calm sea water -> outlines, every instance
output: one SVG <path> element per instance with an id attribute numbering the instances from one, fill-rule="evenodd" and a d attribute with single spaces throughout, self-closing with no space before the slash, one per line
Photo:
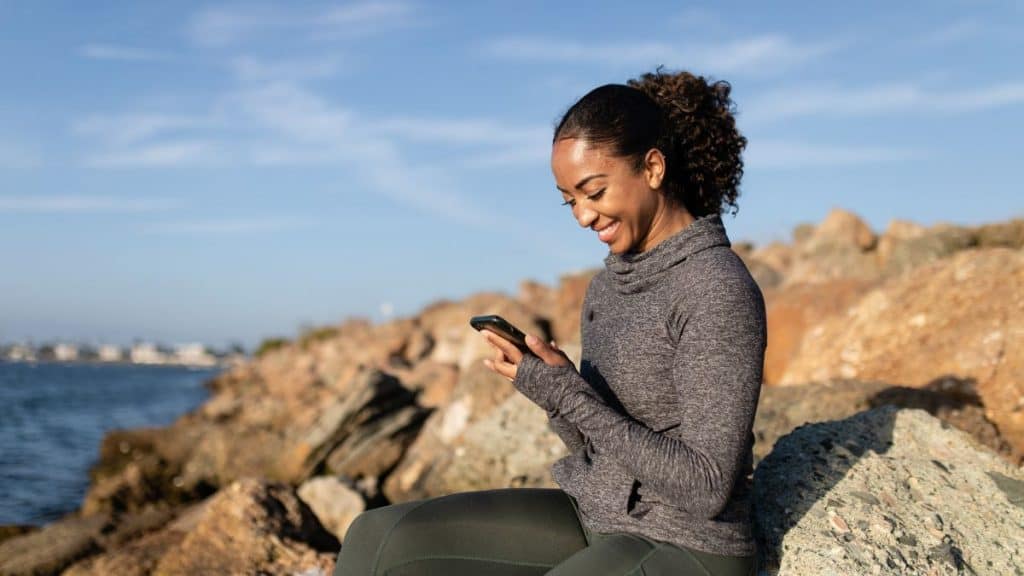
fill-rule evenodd
<path id="1" fill-rule="evenodd" d="M 180 415 L 198 406 L 209 395 L 202 384 L 216 374 L 218 370 L 155 366 L 0 362 L 0 524 L 43 524 L 79 507 L 88 485 L 88 470 L 98 456 L 99 446 L 104 433 L 112 429 L 168 425 Z"/>

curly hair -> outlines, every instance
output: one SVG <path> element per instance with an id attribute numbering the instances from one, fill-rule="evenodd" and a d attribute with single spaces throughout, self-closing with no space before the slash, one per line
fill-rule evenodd
<path id="1" fill-rule="evenodd" d="M 736 127 L 730 84 L 724 81 L 712 82 L 688 72 L 666 73 L 659 67 L 656 71 L 628 81 L 627 85 L 611 84 L 596 88 L 581 98 L 564 114 L 555 131 L 553 141 L 569 138 L 581 138 L 594 145 L 609 147 L 615 156 L 631 159 L 636 172 L 642 170 L 646 153 L 654 147 L 663 153 L 666 160 L 666 173 L 662 184 L 666 191 L 696 217 L 721 213 L 728 207 L 735 215 L 743 171 L 742 152 L 747 142 Z"/>

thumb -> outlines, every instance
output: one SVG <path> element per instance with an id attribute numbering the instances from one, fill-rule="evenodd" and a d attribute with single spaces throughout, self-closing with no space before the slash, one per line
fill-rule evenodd
<path id="1" fill-rule="evenodd" d="M 555 362 L 558 356 L 551 347 L 535 336 L 531 334 L 526 336 L 526 342 L 531 351 L 541 359 L 547 363 Z"/>

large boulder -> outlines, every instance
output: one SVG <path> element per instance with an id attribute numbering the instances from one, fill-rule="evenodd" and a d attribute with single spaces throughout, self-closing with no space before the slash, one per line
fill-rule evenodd
<path id="1" fill-rule="evenodd" d="M 340 545 L 336 538 L 327 532 L 307 506 L 286 486 L 248 479 L 244 479 L 230 485 L 211 498 L 198 520 L 179 543 L 163 554 L 156 566 L 155 573 L 163 575 L 224 574 L 330 574 Z"/>
<path id="2" fill-rule="evenodd" d="M 901 410 L 888 405 L 841 420 L 804 426 L 778 441 L 773 452 L 758 465 L 754 476 L 755 527 L 765 573 L 784 575 L 825 574 L 1019 574 L 1024 563 L 1024 472 L 973 442 L 969 436 L 918 410 Z"/>
<path id="3" fill-rule="evenodd" d="M 784 385 L 835 379 L 878 380 L 915 388 L 944 377 L 973 381 L 986 409 L 986 416 L 995 423 L 1019 456 L 1024 454 L 1024 253 L 1006 248 L 962 251 L 949 258 L 929 264 L 879 286 L 842 314 L 827 319 L 806 334 L 800 348 L 779 381 Z"/>

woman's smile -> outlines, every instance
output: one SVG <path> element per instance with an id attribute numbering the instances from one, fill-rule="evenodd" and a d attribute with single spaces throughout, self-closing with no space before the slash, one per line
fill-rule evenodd
<path id="1" fill-rule="evenodd" d="M 598 233 L 598 238 L 603 242 L 611 244 L 619 227 L 619 222 L 616 221 L 600 229 L 595 229 Z"/>

